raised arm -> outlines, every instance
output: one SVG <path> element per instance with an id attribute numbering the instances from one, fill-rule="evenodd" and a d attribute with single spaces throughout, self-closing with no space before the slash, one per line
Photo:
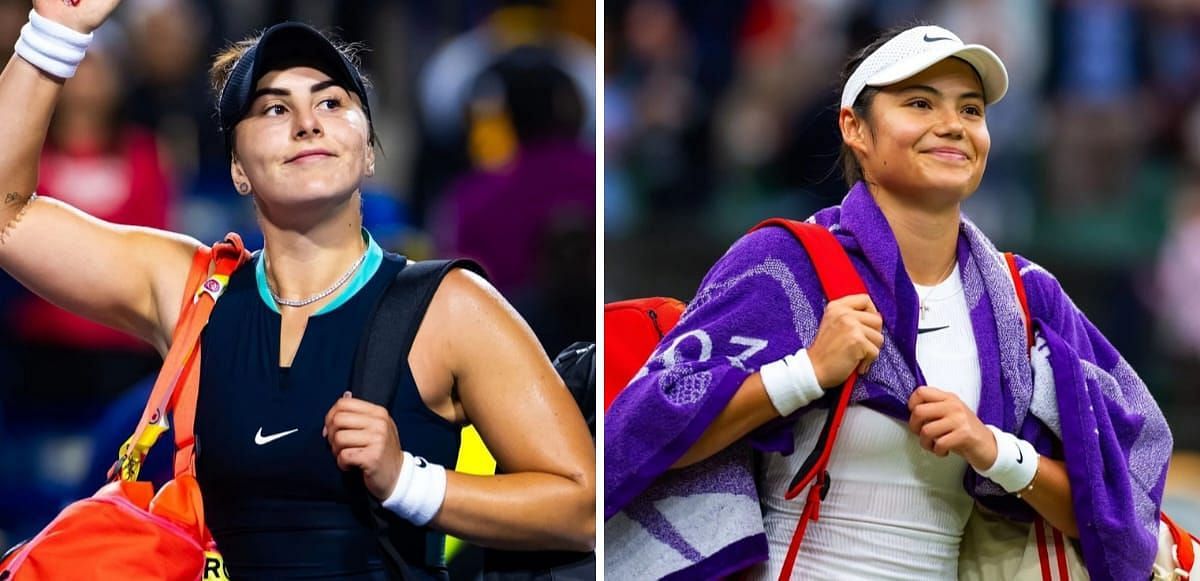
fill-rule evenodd
<path id="1" fill-rule="evenodd" d="M 64 79 L 44 71 L 16 53 L 0 74 L 0 126 L 6 127 L 7 142 L 0 152 L 0 266 L 31 290 L 66 309 L 143 338 L 164 352 L 178 312 L 178 306 L 191 255 L 199 243 L 187 238 L 145 228 L 118 226 L 97 220 L 61 202 L 33 197 L 38 180 L 38 160 Z M 96 29 L 116 7 L 117 0 L 83 0 L 74 7 L 60 0 L 39 0 L 34 3 L 37 13 L 54 24 L 63 25 L 81 35 Z M 45 35 L 29 44 L 46 48 Z"/>

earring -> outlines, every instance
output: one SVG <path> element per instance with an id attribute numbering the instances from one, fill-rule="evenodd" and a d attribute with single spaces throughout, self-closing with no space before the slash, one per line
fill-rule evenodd
<path id="1" fill-rule="evenodd" d="M 250 184 L 243 182 L 239 182 L 237 185 L 237 189 L 241 194 L 246 194 L 250 192 Z"/>

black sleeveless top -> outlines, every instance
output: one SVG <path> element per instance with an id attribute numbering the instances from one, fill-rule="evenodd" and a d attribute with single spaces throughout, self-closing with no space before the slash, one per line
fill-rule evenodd
<path id="1" fill-rule="evenodd" d="M 257 289 L 253 263 L 247 263 L 233 275 L 202 336 L 201 380 L 195 425 L 197 459 L 196 473 L 203 492 L 206 520 L 233 579 L 312 578 L 387 579 L 386 566 L 365 505 L 360 473 L 339 471 L 328 443 L 321 435 L 326 412 L 350 386 L 355 351 L 376 302 L 404 263 L 403 257 L 386 254 L 376 273 L 347 301 L 331 311 L 310 317 L 291 368 L 279 367 L 281 316 L 263 303 Z M 453 469 L 459 448 L 460 428 L 430 411 L 421 399 L 406 363 L 390 410 L 405 450 Z M 445 580 L 444 535 L 392 518 L 392 540 L 416 576 Z"/>

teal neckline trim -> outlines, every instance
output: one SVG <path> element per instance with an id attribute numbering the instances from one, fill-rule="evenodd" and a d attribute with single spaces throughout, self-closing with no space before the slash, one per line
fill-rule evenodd
<path id="1" fill-rule="evenodd" d="M 360 290 L 364 287 L 377 271 L 383 260 L 383 253 L 381 248 L 366 229 L 362 229 L 363 240 L 368 244 L 364 261 L 355 274 L 342 290 L 334 299 L 311 316 L 316 316 L 324 314 L 337 308 L 352 298 Z M 266 306 L 276 313 L 280 313 L 278 306 L 271 296 L 267 282 L 265 267 L 265 262 L 261 251 L 257 253 L 255 271 L 258 294 Z"/>

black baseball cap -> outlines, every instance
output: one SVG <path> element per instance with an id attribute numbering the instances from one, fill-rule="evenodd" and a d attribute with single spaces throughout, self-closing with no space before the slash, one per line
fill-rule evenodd
<path id="1" fill-rule="evenodd" d="M 296 66 L 308 66 L 324 72 L 340 86 L 358 95 L 374 137 L 373 127 L 365 82 L 358 69 L 326 36 L 311 26 L 298 22 L 284 22 L 268 28 L 260 37 L 257 43 L 245 51 L 231 71 L 219 95 L 218 110 L 220 126 L 228 154 L 233 151 L 233 128 L 244 118 L 249 109 L 257 83 L 268 72 Z"/>

